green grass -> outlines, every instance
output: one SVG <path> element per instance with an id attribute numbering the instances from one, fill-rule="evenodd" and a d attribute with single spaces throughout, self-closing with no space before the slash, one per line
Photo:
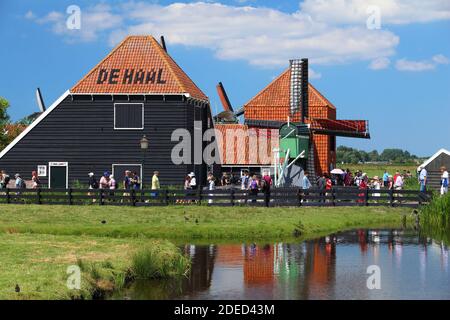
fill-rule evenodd
<path id="1" fill-rule="evenodd" d="M 187 260 L 176 246 L 167 241 L 163 241 L 143 239 L 119 239 L 88 236 L 60 236 L 40 234 L 15 234 L 1 233 L 0 238 L 0 299 L 88 299 L 122 287 L 135 276 L 133 260 L 133 256 L 145 249 L 152 257 L 146 261 L 155 267 L 154 274 L 142 275 L 146 278 L 166 278 L 185 274 L 189 265 Z M 72 265 L 78 265 L 82 272 L 80 290 L 69 290 L 66 285 L 68 276 L 67 268 Z M 20 293 L 15 292 L 16 285 L 20 287 Z M 180 261 L 185 261 L 184 265 L 179 265 Z M 158 263 L 164 260 L 164 266 Z"/>
<path id="2" fill-rule="evenodd" d="M 90 299 L 122 287 L 134 278 L 150 278 L 157 279 L 175 277 L 185 274 L 190 265 L 189 261 L 174 244 L 235 242 L 250 241 L 261 242 L 270 240 L 285 241 L 298 241 L 348 229 L 375 227 L 399 227 L 403 224 L 413 222 L 410 209 L 381 207 L 325 208 L 256 208 L 242 207 L 226 208 L 197 206 L 175 207 L 122 207 L 35 205 L 0 205 L 0 299 Z M 67 267 L 74 264 L 78 265 L 82 271 L 82 290 L 70 290 L 66 288 Z M 15 292 L 16 283 L 21 288 L 20 293 Z"/>
<path id="3" fill-rule="evenodd" d="M 312 235 L 359 227 L 369 227 L 375 225 L 392 225 L 400 222 L 402 215 L 410 213 L 410 209 L 380 207 L 316 208 L 262 208 L 236 207 L 232 208 L 199 206 L 139 207 L 62 206 L 54 205 L 0 205 L 0 232 L 48 234 L 57 235 L 87 235 L 116 238 L 140 237 L 164 239 L 170 239 L 178 241 L 221 240 L 233 241 L 267 239 L 285 239 L 291 237 L 298 224 L 302 225 L 301 235 Z"/>
<path id="4" fill-rule="evenodd" d="M 436 193 L 429 205 L 421 208 L 420 213 L 420 218 L 423 232 L 436 240 L 443 240 L 446 244 L 450 244 L 450 193 L 445 196 L 441 196 Z"/>
<path id="5" fill-rule="evenodd" d="M 397 170 L 401 173 L 405 170 L 410 171 L 414 178 L 415 176 L 418 165 L 412 165 L 398 164 L 400 165 L 388 164 L 384 165 L 378 164 L 362 164 L 358 165 L 350 164 L 339 165 L 338 163 L 337 167 L 344 169 L 350 169 L 353 173 L 359 170 L 368 174 L 370 178 L 377 176 L 382 177 L 386 169 L 389 173 L 389 174 L 394 175 Z"/>

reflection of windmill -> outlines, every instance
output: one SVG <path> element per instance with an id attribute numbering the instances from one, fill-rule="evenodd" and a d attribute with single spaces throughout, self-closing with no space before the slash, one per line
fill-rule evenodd
<path id="1" fill-rule="evenodd" d="M 223 107 L 225 110 L 221 112 L 214 117 L 215 122 L 222 123 L 238 123 L 238 117 L 242 115 L 244 112 L 244 108 L 241 108 L 235 112 L 230 102 L 227 94 L 222 83 L 223 82 L 219 82 L 216 87 L 217 91 Z"/>

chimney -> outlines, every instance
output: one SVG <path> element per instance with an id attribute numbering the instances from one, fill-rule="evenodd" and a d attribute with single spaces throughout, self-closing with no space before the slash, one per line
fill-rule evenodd
<path id="1" fill-rule="evenodd" d="M 161 47 L 165 50 L 163 51 L 167 52 L 167 48 L 165 42 L 164 36 L 161 36 L 160 39 Z"/>
<path id="2" fill-rule="evenodd" d="M 308 116 L 308 59 L 294 59 L 290 61 L 291 76 L 290 85 L 290 115 L 293 116 L 298 112 L 301 111 L 301 120 L 303 124 Z"/>

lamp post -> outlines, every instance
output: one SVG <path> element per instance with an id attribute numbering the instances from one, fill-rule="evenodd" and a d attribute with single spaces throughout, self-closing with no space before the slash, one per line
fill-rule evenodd
<path id="1" fill-rule="evenodd" d="M 141 187 L 142 191 L 144 187 L 143 181 L 145 160 L 145 153 L 149 146 L 149 141 L 146 137 L 146 135 L 142 135 L 144 136 L 140 139 L 140 147 L 142 151 L 143 155 L 142 160 L 142 164 L 141 169 L 142 167 L 141 178 Z"/>

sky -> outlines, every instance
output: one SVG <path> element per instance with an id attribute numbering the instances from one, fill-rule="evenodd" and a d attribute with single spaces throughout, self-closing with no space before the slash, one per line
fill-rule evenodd
<path id="1" fill-rule="evenodd" d="M 368 150 L 390 148 L 403 148 L 419 156 L 430 156 L 442 147 L 450 150 L 450 0 L 345 0 L 265 1 L 261 0 L 195 1 L 144 1 L 122 0 L 106 1 L 84 0 L 0 0 L 0 95 L 10 101 L 9 114 L 14 121 L 39 110 L 35 98 L 35 89 L 40 87 L 47 107 L 80 79 L 106 55 L 128 34 L 150 34 L 158 38 L 164 34 L 169 53 L 210 99 L 213 113 L 221 112 L 222 108 L 215 89 L 217 83 L 221 80 L 235 109 L 242 106 L 285 69 L 292 58 L 310 58 L 310 82 L 336 106 L 339 119 L 368 119 L 372 139 L 338 138 L 338 144 Z M 77 15 L 73 15 L 72 4 L 80 9 L 80 24 L 78 29 Z"/>

